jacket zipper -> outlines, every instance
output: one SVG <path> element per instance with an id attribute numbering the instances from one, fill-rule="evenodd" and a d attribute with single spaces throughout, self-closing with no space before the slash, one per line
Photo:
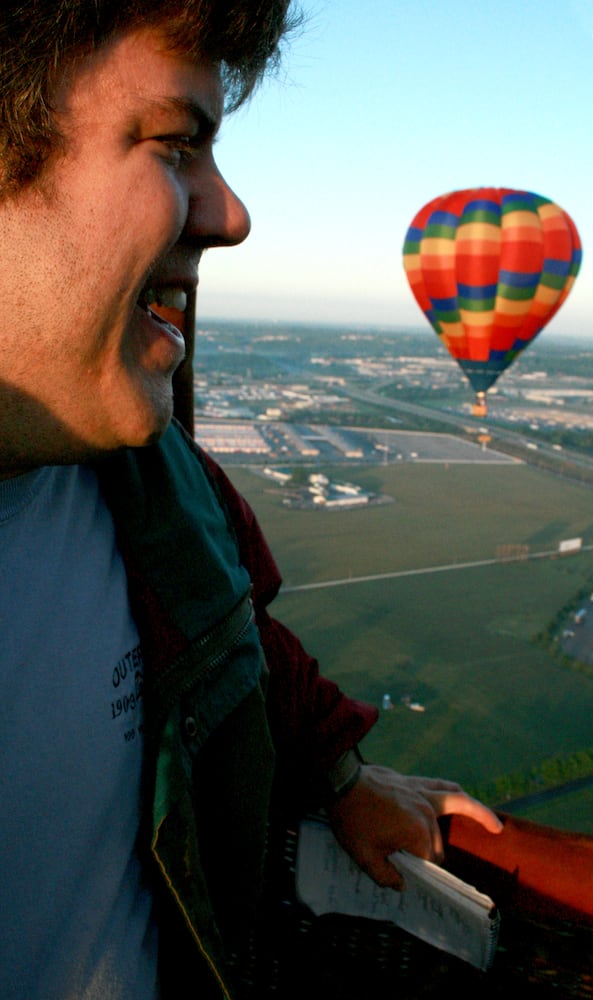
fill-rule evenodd
<path id="1" fill-rule="evenodd" d="M 154 701 L 159 707 L 154 720 L 155 729 L 159 726 L 177 701 L 192 689 L 198 680 L 203 681 L 208 679 L 242 641 L 254 621 L 254 611 L 250 588 L 233 609 L 207 633 L 192 642 L 189 649 L 180 655 L 155 687 Z M 196 649 L 201 651 L 202 659 L 197 670 L 193 670 L 190 677 L 185 676 L 184 666 L 189 657 L 195 657 Z M 168 687 L 167 699 L 158 696 L 160 687 Z M 180 680 L 171 682 L 170 677 L 178 673 Z"/>

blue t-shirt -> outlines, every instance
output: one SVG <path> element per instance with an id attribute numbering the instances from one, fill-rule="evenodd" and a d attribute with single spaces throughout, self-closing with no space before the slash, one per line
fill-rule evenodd
<path id="1" fill-rule="evenodd" d="M 94 472 L 78 466 L 44 468 L 0 483 L 0 797 L 2 816 L 0 863 L 0 997 L 5 1000 L 149 1000 L 158 997 L 156 927 L 152 915 L 153 899 L 136 851 L 140 814 L 143 757 L 142 660 L 137 630 L 130 611 L 124 566 L 117 547 L 112 519 L 102 499 Z"/>

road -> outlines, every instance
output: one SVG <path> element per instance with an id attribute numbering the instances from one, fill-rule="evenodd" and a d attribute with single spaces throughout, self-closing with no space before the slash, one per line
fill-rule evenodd
<path id="1" fill-rule="evenodd" d="M 366 582 L 431 573 L 468 569 L 500 563 L 496 558 L 462 563 L 458 563 L 355 577 L 325 581 L 282 588 L 282 594 L 347 585 L 353 585 Z M 572 780 L 557 786 L 497 804 L 494 808 L 511 814 L 520 813 L 525 809 L 543 804 L 593 785 L 593 775 Z M 532 553 L 522 559 L 532 559 L 557 557 L 558 549 Z M 593 550 L 593 545 L 583 546 L 582 551 Z M 584 626 L 577 626 L 577 629 L 584 633 Z"/>
<path id="2" fill-rule="evenodd" d="M 379 393 L 382 383 L 377 383 L 377 390 L 365 390 L 348 385 L 332 388 L 335 393 L 359 402 L 367 403 L 384 410 L 390 410 L 395 416 L 399 412 L 417 416 L 451 426 L 458 431 L 478 433 L 481 427 L 486 427 L 492 439 L 492 447 L 496 448 L 497 442 L 506 442 L 519 449 L 525 461 L 535 463 L 535 455 L 545 457 L 549 467 L 560 474 L 570 477 L 571 466 L 574 470 L 584 469 L 593 474 L 593 457 L 564 447 L 560 452 L 544 442 L 537 442 L 537 449 L 533 449 L 534 442 L 529 442 L 532 447 L 528 449 L 528 435 L 526 431 L 517 431 L 490 423 L 487 417 L 476 418 L 469 414 L 458 414 L 434 407 L 386 397 Z M 275 361 L 280 369 L 295 375 L 299 375 L 309 382 L 315 381 L 310 368 L 281 357 L 275 357 Z"/>
<path id="3" fill-rule="evenodd" d="M 433 407 L 386 398 L 374 391 L 357 389 L 347 386 L 337 390 L 352 399 L 396 412 L 407 413 L 447 424 L 459 431 L 476 430 L 485 426 L 492 438 L 492 446 L 496 448 L 496 441 L 505 442 L 520 447 L 527 462 L 539 454 L 551 462 L 557 471 L 566 473 L 566 466 L 572 466 L 593 472 L 593 457 L 565 448 L 559 451 L 544 443 L 538 442 L 536 450 L 528 448 L 528 436 L 525 431 L 515 431 L 498 425 L 488 424 L 487 418 L 476 418 L 472 416 L 452 413 Z"/>
<path id="4" fill-rule="evenodd" d="M 344 586 L 417 575 L 463 570 L 516 561 L 558 557 L 558 548 L 539 552 L 531 552 L 516 559 L 508 559 L 492 558 L 468 562 L 440 565 L 403 570 L 398 570 L 385 573 L 349 577 L 283 587 L 281 593 L 286 594 L 302 591 L 322 589 L 332 587 Z M 593 551 L 593 545 L 582 546 L 581 551 Z"/>
<path id="5" fill-rule="evenodd" d="M 593 776 L 588 776 L 569 781 L 557 786 L 501 803 L 494 806 L 495 809 L 513 814 L 520 813 L 523 809 L 543 804 L 593 785 Z"/>

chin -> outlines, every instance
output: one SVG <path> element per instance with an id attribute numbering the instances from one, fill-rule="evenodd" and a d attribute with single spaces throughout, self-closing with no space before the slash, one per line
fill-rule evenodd
<path id="1" fill-rule="evenodd" d="M 159 440 L 168 428 L 172 417 L 173 407 L 171 406 L 166 414 L 160 414 L 158 419 L 151 422 L 150 426 L 146 425 L 135 435 L 134 439 L 127 442 L 129 447 L 145 447 L 153 444 Z"/>
<path id="2" fill-rule="evenodd" d="M 159 428 L 152 431 L 148 436 L 144 442 L 138 447 L 147 447 L 156 443 L 163 435 L 167 429 L 170 423 L 170 419 L 164 423 Z"/>
<path id="3" fill-rule="evenodd" d="M 163 435 L 170 423 L 173 413 L 173 399 L 171 386 L 169 383 L 168 392 L 159 394 L 159 398 L 146 399 L 131 412 L 126 420 L 123 414 L 119 424 L 119 436 L 121 447 L 145 447 L 154 443 Z"/>

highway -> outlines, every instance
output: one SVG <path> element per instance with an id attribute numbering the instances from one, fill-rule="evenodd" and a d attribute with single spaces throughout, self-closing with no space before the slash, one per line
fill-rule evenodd
<path id="1" fill-rule="evenodd" d="M 510 813 L 516 813 L 520 814 L 528 808 L 544 804 L 593 785 L 593 776 L 587 776 L 568 781 L 556 786 L 499 803 L 495 805 L 494 809 Z"/>
<path id="2" fill-rule="evenodd" d="M 557 558 L 560 551 L 556 548 L 551 550 L 529 553 L 516 558 L 492 558 L 461 563 L 456 563 L 402 570 L 397 570 L 385 573 L 356 576 L 283 587 L 281 591 L 282 596 L 289 593 L 351 585 L 426 574 L 464 570 L 498 564 L 545 558 Z M 593 551 L 593 545 L 583 545 L 579 551 Z"/>
<path id="3" fill-rule="evenodd" d="M 356 389 L 347 386 L 339 388 L 340 393 L 354 400 L 392 411 L 395 415 L 399 412 L 417 416 L 449 425 L 458 431 L 477 433 L 484 427 L 492 439 L 492 446 L 496 447 L 497 442 L 507 443 L 519 448 L 525 461 L 535 462 L 537 455 L 543 456 L 559 474 L 570 476 L 570 467 L 587 470 L 593 473 L 593 455 L 589 455 L 564 448 L 560 451 L 538 440 L 536 449 L 528 447 L 528 434 L 525 430 L 517 431 L 489 423 L 487 417 L 478 418 L 468 415 L 457 414 L 425 405 L 385 398 L 376 391 Z M 532 446 L 535 442 L 529 442 Z"/>
<path id="4" fill-rule="evenodd" d="M 443 424 L 459 432 L 479 434 L 482 428 L 492 437 L 491 446 L 507 443 L 520 451 L 522 460 L 537 465 L 537 455 L 546 459 L 546 467 L 559 474 L 571 479 L 571 471 L 584 470 L 593 475 L 593 457 L 564 447 L 560 451 L 542 441 L 530 442 L 527 430 L 517 431 L 490 422 L 488 416 L 478 418 L 468 414 L 458 414 L 430 406 L 387 397 L 380 394 L 381 387 L 392 383 L 391 379 L 387 382 L 378 382 L 375 390 L 356 388 L 348 384 L 332 388 L 336 394 L 392 412 L 395 418 L 401 412 Z M 280 369 L 301 377 L 310 383 L 316 380 L 309 367 L 275 356 L 275 362 Z"/>

